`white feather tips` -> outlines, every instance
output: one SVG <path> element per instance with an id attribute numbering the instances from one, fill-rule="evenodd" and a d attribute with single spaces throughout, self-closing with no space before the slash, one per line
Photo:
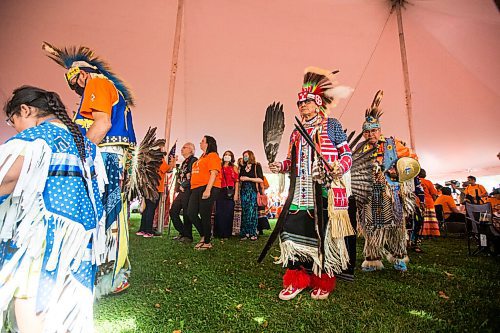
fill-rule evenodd
<path id="1" fill-rule="evenodd" d="M 335 98 L 333 99 L 344 99 L 349 97 L 354 90 L 352 87 L 346 86 L 336 86 L 336 87 L 330 90 L 329 93 L 331 95 Z"/>

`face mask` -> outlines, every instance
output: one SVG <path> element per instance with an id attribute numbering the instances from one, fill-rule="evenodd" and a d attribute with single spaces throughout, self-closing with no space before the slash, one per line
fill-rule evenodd
<path id="1" fill-rule="evenodd" d="M 77 85 L 74 90 L 79 96 L 83 96 L 84 91 L 84 87 L 82 87 L 78 85 Z"/>
<path id="2" fill-rule="evenodd" d="M 226 162 L 230 162 L 231 160 L 231 156 L 227 155 L 225 155 L 224 157 L 223 155 L 223 160 Z"/>
<path id="3" fill-rule="evenodd" d="M 245 157 L 247 156 L 243 157 L 243 161 L 246 162 L 248 162 L 249 158 L 250 157 Z"/>
<path id="4" fill-rule="evenodd" d="M 75 84 L 71 85 L 70 86 L 71 89 L 76 92 L 79 96 L 83 96 L 84 90 L 85 88 L 80 86 L 77 82 L 79 78 L 80 74 L 78 74 L 78 76 L 76 78 Z M 86 82 L 85 83 L 86 85 Z"/>

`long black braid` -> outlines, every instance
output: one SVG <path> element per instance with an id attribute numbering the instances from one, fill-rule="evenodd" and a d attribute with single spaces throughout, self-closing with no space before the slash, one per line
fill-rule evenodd
<path id="1" fill-rule="evenodd" d="M 4 110 L 8 118 L 19 113 L 21 109 L 20 106 L 23 104 L 34 107 L 38 109 L 37 117 L 40 118 L 45 117 L 52 114 L 58 118 L 69 130 L 77 147 L 80 158 L 85 165 L 86 158 L 84 137 L 76 125 L 72 122 L 67 113 L 65 107 L 57 93 L 44 90 L 40 88 L 29 86 L 23 86 L 14 90 L 12 98 L 5 105 Z"/>
<path id="2" fill-rule="evenodd" d="M 85 164 L 85 143 L 84 138 L 81 132 L 76 124 L 72 121 L 68 115 L 65 107 L 60 98 L 58 94 L 54 92 L 47 92 L 46 97 L 48 105 L 50 109 L 53 113 L 68 129 L 72 135 L 78 150 L 78 152 L 83 163 Z"/>

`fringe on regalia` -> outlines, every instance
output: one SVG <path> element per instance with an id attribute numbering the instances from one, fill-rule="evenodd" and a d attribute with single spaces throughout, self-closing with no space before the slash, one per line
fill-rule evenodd
<path id="1" fill-rule="evenodd" d="M 0 160 L 3 164 L 0 170 L 0 183 L 18 157 L 22 156 L 24 160 L 19 178 L 12 194 L 3 197 L 0 201 L 0 313 L 4 329 L 16 329 L 12 316 L 13 301 L 23 290 L 36 300 L 36 313 L 44 315 L 44 332 L 93 332 L 93 291 L 95 268 L 100 264 L 105 245 L 104 219 L 102 209 L 96 208 L 96 200 L 100 200 L 100 194 L 93 193 L 93 181 L 90 177 L 92 158 L 87 157 L 86 165 L 79 164 L 89 177 L 85 180 L 92 202 L 93 212 L 88 213 L 98 217 L 98 224 L 86 229 L 82 223 L 72 220 L 70 214 L 65 215 L 49 211 L 46 206 L 47 200 L 58 200 L 49 193 L 44 192 L 48 180 L 49 168 L 53 159 L 64 159 L 65 153 L 53 154 L 52 148 L 42 139 L 35 138 L 32 142 L 28 140 L 12 139 L 0 147 Z M 104 168 L 100 153 L 96 152 L 93 161 L 96 175 L 105 175 Z M 104 191 L 105 178 L 97 177 L 97 185 L 100 192 Z"/>

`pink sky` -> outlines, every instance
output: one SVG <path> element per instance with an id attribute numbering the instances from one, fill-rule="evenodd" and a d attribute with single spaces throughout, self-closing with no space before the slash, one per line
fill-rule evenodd
<path id="1" fill-rule="evenodd" d="M 246 149 L 254 150 L 259 160 L 266 165 L 262 144 L 262 122 L 267 105 L 277 100 L 284 103 L 287 116 L 285 133 L 278 157 L 283 158 L 296 111 L 295 103 L 304 68 L 311 65 L 328 69 L 339 69 L 338 82 L 356 88 L 351 98 L 340 102 L 331 114 L 350 130 L 359 130 L 363 120 L 363 115 L 377 90 L 384 89 L 382 126 L 385 134 L 409 141 L 396 17 L 390 16 L 386 0 L 237 1 L 223 0 L 185 0 L 185 8 L 175 98 L 171 140 L 199 142 L 204 133 L 217 138 L 220 153 L 229 148 L 238 156 Z M 500 174 L 499 152 L 500 58 L 500 17 L 492 0 L 413 0 L 403 14 L 412 92 L 416 145 L 422 166 L 431 178 L 464 177 L 471 173 L 478 176 Z M 2 55 L 0 59 L 0 103 L 4 103 L 13 89 L 25 83 L 59 92 L 70 111 L 76 110 L 78 98 L 66 85 L 61 68 L 47 58 L 41 50 L 42 40 L 58 46 L 87 45 L 111 64 L 112 68 L 130 84 L 138 104 L 133 111 L 137 136 L 141 139 L 149 126 L 157 126 L 164 133 L 166 106 L 177 5 L 176 1 L 150 1 L 137 5 L 136 1 L 126 0 L 118 2 L 88 0 L 82 15 L 72 1 L 54 0 L 50 1 L 7 0 L 0 2 Z M 15 133 L 0 121 L 0 143 Z"/>

